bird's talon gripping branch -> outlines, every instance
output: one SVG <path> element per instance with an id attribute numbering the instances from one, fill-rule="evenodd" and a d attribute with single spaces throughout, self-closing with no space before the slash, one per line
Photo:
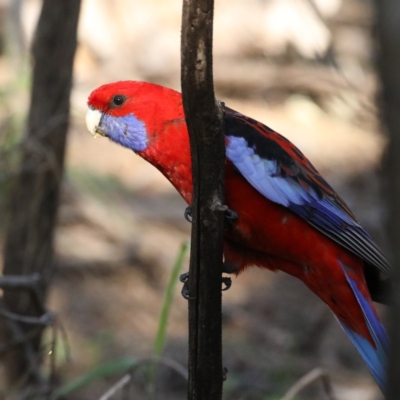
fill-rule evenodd
<path id="1" fill-rule="evenodd" d="M 225 218 L 231 221 L 233 221 L 237 219 L 239 214 L 234 211 L 228 208 L 225 212 Z"/>
<path id="2" fill-rule="evenodd" d="M 223 381 L 226 381 L 228 372 L 228 369 L 225 367 L 223 367 L 222 373 Z"/>
<path id="3" fill-rule="evenodd" d="M 189 300 L 191 299 L 189 295 L 188 281 L 187 283 L 186 281 L 182 287 L 181 293 L 184 299 Z"/>
<path id="4" fill-rule="evenodd" d="M 184 212 L 184 217 L 188 222 L 192 223 L 192 208 L 193 207 L 190 206 L 186 207 L 186 208 Z"/>
<path id="5" fill-rule="evenodd" d="M 219 205 L 218 207 L 217 205 L 217 210 L 220 211 L 224 212 L 224 216 L 227 223 L 232 224 L 238 217 L 238 213 L 232 210 L 226 205 Z"/>
<path id="6" fill-rule="evenodd" d="M 240 270 L 239 265 L 229 262 L 225 260 L 223 263 L 222 268 L 222 272 L 228 274 L 235 274 Z"/>
<path id="7" fill-rule="evenodd" d="M 238 218 L 238 214 L 234 211 L 230 209 L 227 205 L 220 205 L 216 207 L 218 211 L 221 211 L 225 213 L 225 217 L 229 219 L 236 219 Z"/>
<path id="8" fill-rule="evenodd" d="M 189 295 L 189 272 L 188 272 L 181 274 L 179 278 L 180 282 L 184 283 L 183 284 L 181 292 L 182 296 L 187 300 L 191 299 Z"/>
<path id="9" fill-rule="evenodd" d="M 180 275 L 179 279 L 183 284 L 181 292 L 182 296 L 187 300 L 193 299 L 189 296 L 189 272 L 187 272 Z M 226 291 L 230 288 L 232 284 L 232 280 L 228 277 L 221 277 L 221 283 L 225 285 L 222 289 L 222 291 Z"/>
<path id="10" fill-rule="evenodd" d="M 225 215 L 225 220 L 226 218 L 227 222 L 231 223 L 238 218 L 238 213 L 228 208 L 228 206 L 224 205 L 219 207 L 218 208 L 219 211 L 223 211 Z M 184 217 L 188 222 L 192 223 L 192 206 L 187 206 L 184 212 Z"/>
<path id="11" fill-rule="evenodd" d="M 221 280 L 222 284 L 223 284 L 226 286 L 222 288 L 222 292 L 223 291 L 229 290 L 232 285 L 232 281 L 231 278 L 227 277 L 222 277 Z"/>
<path id="12" fill-rule="evenodd" d="M 188 272 L 181 274 L 179 278 L 180 282 L 184 283 L 188 281 L 189 276 L 189 272 Z"/>

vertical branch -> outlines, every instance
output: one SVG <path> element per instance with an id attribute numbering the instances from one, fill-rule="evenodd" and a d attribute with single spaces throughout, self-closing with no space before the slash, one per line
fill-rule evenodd
<path id="1" fill-rule="evenodd" d="M 42 283 L 37 289 L 35 299 L 28 291 L 4 292 L 4 302 L 8 310 L 19 315 L 37 316 L 43 314 L 43 304 L 54 264 L 53 239 L 64 160 L 65 144 L 69 118 L 69 99 L 72 81 L 73 62 L 77 41 L 76 33 L 81 0 L 44 0 L 41 14 L 38 23 L 32 53 L 34 62 L 31 101 L 19 175 L 15 185 L 10 207 L 9 225 L 5 243 L 4 275 L 30 275 L 36 273 L 40 274 Z M 27 360 L 22 346 L 7 354 L 4 360 L 9 382 L 14 383 L 27 373 Z M 34 357 L 38 358 L 40 335 L 35 338 L 34 345 L 37 353 Z M 12 332 L 6 330 L 6 340 L 12 339 Z M 21 325 L 22 330 L 26 331 L 29 327 Z"/>
<path id="2" fill-rule="evenodd" d="M 398 0 L 376 0 L 378 36 L 380 52 L 379 57 L 379 70 L 382 83 L 382 116 L 388 130 L 390 142 L 388 148 L 385 169 L 385 192 L 388 208 L 388 230 L 394 268 L 394 281 L 391 295 L 393 306 L 390 313 L 390 324 L 391 347 L 389 363 L 387 395 L 387 400 L 397 400 L 400 395 L 400 274 L 400 80 L 399 76 L 400 66 L 400 4 Z"/>
<path id="3" fill-rule="evenodd" d="M 212 48 L 213 0 L 184 0 L 183 5 L 181 49 L 181 76 L 183 103 L 190 137 L 194 183 L 191 254 L 189 285 L 189 368 L 189 387 L 188 398 L 192 400 L 207 399 L 219 400 L 222 395 L 222 358 L 221 285 L 223 237 L 223 212 L 219 209 L 224 202 L 224 174 L 225 152 L 223 131 L 222 112 L 215 99 L 212 70 Z"/>

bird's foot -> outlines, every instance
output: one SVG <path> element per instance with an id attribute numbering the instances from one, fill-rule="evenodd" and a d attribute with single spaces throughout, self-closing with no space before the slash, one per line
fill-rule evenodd
<path id="1" fill-rule="evenodd" d="M 223 291 L 229 290 L 232 285 L 232 281 L 231 278 L 227 277 L 221 277 L 221 282 L 226 286 L 222 288 L 222 292 Z"/>
<path id="2" fill-rule="evenodd" d="M 194 299 L 189 296 L 189 272 L 187 272 L 180 275 L 179 279 L 183 284 L 181 292 L 182 296 L 187 300 Z M 227 277 L 221 277 L 221 283 L 226 286 L 222 287 L 222 291 L 226 291 L 227 290 L 232 286 L 232 282 L 231 278 Z"/>
<path id="3" fill-rule="evenodd" d="M 225 260 L 223 263 L 222 270 L 223 273 L 230 274 L 237 274 L 239 270 L 239 265 Z"/>
<path id="4" fill-rule="evenodd" d="M 184 217 L 188 222 L 192 223 L 192 206 L 188 206 L 187 208 L 186 206 L 184 213 Z"/>
<path id="5" fill-rule="evenodd" d="M 238 213 L 237 213 L 229 208 L 227 205 L 222 205 L 218 207 L 218 210 L 224 212 L 225 220 L 230 223 L 231 223 L 238 218 Z"/>
<path id="6" fill-rule="evenodd" d="M 184 283 L 183 284 L 181 291 L 182 296 L 187 300 L 191 299 L 189 295 L 189 272 L 188 272 L 181 274 L 179 278 L 180 282 Z M 186 214 L 185 217 L 186 219 Z"/>
<path id="7" fill-rule="evenodd" d="M 225 367 L 223 367 L 222 372 L 222 380 L 225 381 L 227 380 L 228 369 Z"/>
<path id="8" fill-rule="evenodd" d="M 218 208 L 219 211 L 223 211 L 224 213 L 225 219 L 228 223 L 232 224 L 238 217 L 238 214 L 234 211 L 228 208 L 228 206 L 224 205 Z M 192 206 L 187 206 L 184 212 L 184 216 L 187 221 L 191 223 L 192 221 Z"/>

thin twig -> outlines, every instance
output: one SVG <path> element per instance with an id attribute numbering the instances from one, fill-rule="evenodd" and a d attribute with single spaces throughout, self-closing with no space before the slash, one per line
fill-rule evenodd
<path id="1" fill-rule="evenodd" d="M 30 275 L 3 275 L 0 279 L 0 288 L 4 290 L 26 290 L 32 293 L 34 301 L 35 301 L 38 308 L 43 315 L 46 311 L 43 304 L 41 292 L 41 286 L 43 282 L 42 276 L 38 273 L 34 273 Z"/>
<path id="2" fill-rule="evenodd" d="M 0 345 L 0 355 L 1 355 L 9 351 L 14 347 L 28 342 L 34 338 L 37 337 L 42 328 L 41 325 L 40 327 L 36 327 L 31 330 L 20 336 L 15 337 L 7 342 Z"/>
<path id="3" fill-rule="evenodd" d="M 329 400 L 336 400 L 335 396 L 334 396 L 329 377 L 327 373 L 323 369 L 319 368 L 315 368 L 299 379 L 287 392 L 280 400 L 294 400 L 295 396 L 308 386 L 320 379 L 322 382 L 325 393 Z"/>
<path id="4" fill-rule="evenodd" d="M 176 372 L 180 375 L 186 380 L 188 380 L 188 372 L 186 368 L 176 361 L 172 359 L 164 357 L 148 357 L 150 358 L 145 358 L 139 361 L 135 366 L 130 369 L 130 372 L 125 375 L 119 380 L 102 395 L 99 400 L 108 400 L 119 391 L 123 389 L 127 385 L 131 382 L 133 374 L 138 368 L 142 367 L 147 364 L 161 364 L 166 366 L 170 368 Z"/>
<path id="5" fill-rule="evenodd" d="M 3 316 L 6 320 L 14 337 L 5 344 L 0 345 L 0 353 L 5 353 L 17 345 L 22 345 L 25 351 L 25 355 L 29 365 L 26 372 L 15 385 L 15 388 L 24 387 L 32 373 L 40 383 L 38 391 L 35 389 L 34 395 L 39 395 L 49 394 L 54 383 L 56 374 L 56 353 L 58 333 L 58 328 L 66 345 L 67 360 L 69 357 L 69 348 L 65 330 L 62 324 L 53 313 L 47 312 L 39 317 L 35 317 L 20 315 L 14 313 L 7 310 L 3 302 L 0 300 L 0 316 Z M 48 346 L 42 346 L 36 357 L 31 343 L 31 340 L 38 336 L 46 326 L 51 326 L 52 330 L 52 340 Z M 38 368 L 45 354 L 49 353 L 50 359 L 50 377 L 48 382 L 43 379 Z M 23 334 L 19 323 L 32 324 L 37 326 Z M 27 398 L 28 399 L 32 398 L 32 388 L 28 386 L 24 393 L 21 394 L 21 399 Z M 13 278 L 8 281 L 11 285 L 18 284 L 18 280 Z M 50 351 L 45 349 L 50 346 Z M 19 280 L 24 283 L 25 279 Z"/>
<path id="6" fill-rule="evenodd" d="M 54 319 L 54 317 L 53 313 L 49 312 L 47 312 L 39 317 L 35 317 L 25 316 L 13 313 L 4 309 L 0 309 L 0 316 L 4 316 L 3 317 L 13 321 L 28 324 L 47 326 L 53 323 Z"/>
<path id="7" fill-rule="evenodd" d="M 125 375 L 115 384 L 102 395 L 99 400 L 108 400 L 112 398 L 118 391 L 123 389 L 132 379 L 132 377 L 131 373 Z"/>
<path id="8" fill-rule="evenodd" d="M 40 274 L 35 273 L 30 275 L 24 275 L 18 276 L 20 275 L 13 276 L 5 275 L 0 278 L 0 289 L 12 289 L 19 290 L 21 289 L 34 290 L 42 280 Z"/>
<path id="9" fill-rule="evenodd" d="M 22 343 L 25 357 L 28 362 L 28 371 L 30 371 L 34 374 L 36 381 L 41 384 L 45 383 L 37 367 L 35 353 L 34 349 L 32 345 L 29 340 L 23 340 Z M 24 334 L 19 324 L 15 321 L 6 317 L 6 322 L 9 329 L 13 336 L 18 339 L 23 338 Z M 4 311 L 8 312 L 5 305 L 3 301 L 0 300 L 0 305 Z M 24 374 L 19 381 L 25 380 L 26 376 Z M 31 372 L 27 372 L 26 375 L 27 375 Z"/>

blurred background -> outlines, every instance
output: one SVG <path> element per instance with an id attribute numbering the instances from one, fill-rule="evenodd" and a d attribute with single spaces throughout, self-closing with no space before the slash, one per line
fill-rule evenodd
<path id="1" fill-rule="evenodd" d="M 60 385 L 83 376 L 97 366 L 126 357 L 138 358 L 152 355 L 165 290 L 181 244 L 189 240 L 190 226 L 183 218 L 185 204 L 165 178 L 133 153 L 104 139 L 94 140 L 85 127 L 86 100 L 91 91 L 103 83 L 126 79 L 151 81 L 179 90 L 181 2 L 160 0 L 83 0 L 79 25 L 78 47 L 75 59 L 70 132 L 68 136 L 66 167 L 56 234 L 56 266 L 48 298 L 48 308 L 57 314 L 67 333 L 72 360 L 66 361 L 67 345 L 59 339 L 56 351 L 57 379 Z M 374 16 L 371 0 L 217 0 L 215 13 L 214 75 L 217 97 L 230 107 L 265 123 L 291 140 L 300 148 L 344 199 L 379 245 L 385 250 L 382 222 L 385 212 L 380 197 L 379 170 L 386 139 L 379 126 L 375 96 L 379 89 L 375 68 Z M 326 306 L 298 281 L 283 274 L 253 269 L 233 280 L 232 288 L 223 294 L 224 364 L 228 370 L 224 399 L 277 400 L 302 376 L 317 366 L 329 372 L 338 400 L 373 400 L 382 398 L 362 361 Z M 10 194 L 17 171 L 19 143 L 23 135 L 29 104 L 31 69 L 29 50 L 41 5 L 37 0 L 12 1 L 0 0 L 0 216 L 0 249 L 5 236 Z M 181 297 L 179 284 L 175 289 L 163 355 L 186 366 L 187 361 L 187 302 Z M 175 371 L 161 366 L 157 374 L 155 395 L 148 396 L 144 376 L 138 372 L 132 389 L 138 398 L 185 399 L 187 382 Z M 98 399 L 121 375 L 116 372 L 92 380 L 65 398 L 79 400 Z M 321 384 L 317 382 L 298 395 L 297 399 L 325 399 Z M 189 268 L 186 257 L 182 272 Z M 49 329 L 43 340 L 51 340 Z"/>

